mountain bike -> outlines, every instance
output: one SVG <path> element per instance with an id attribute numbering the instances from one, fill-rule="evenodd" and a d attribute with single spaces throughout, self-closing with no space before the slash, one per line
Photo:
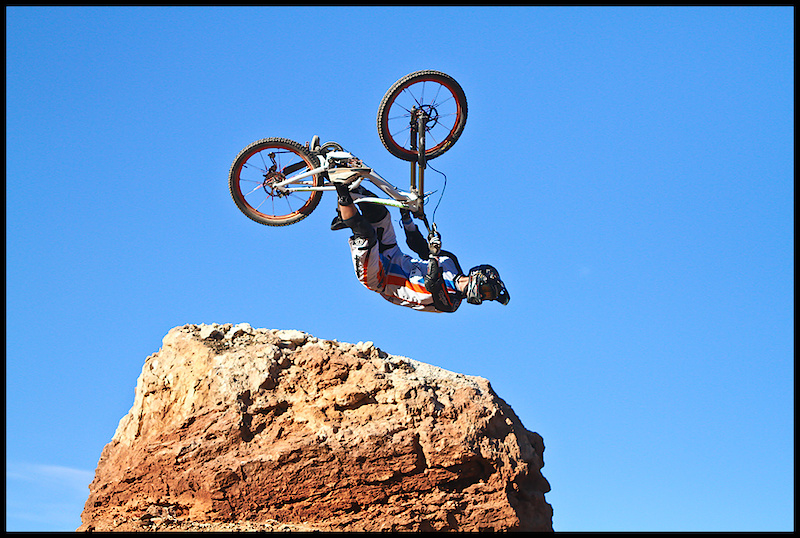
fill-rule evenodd
<path id="1" fill-rule="evenodd" d="M 353 191 L 354 203 L 376 203 L 408 210 L 431 230 L 424 209 L 425 200 L 431 193 L 424 192 L 424 173 L 428 161 L 440 156 L 450 149 L 463 132 L 467 117 L 467 103 L 463 88 L 450 76 L 439 71 L 425 70 L 406 75 L 389 88 L 380 103 L 376 120 L 378 133 L 383 145 L 392 155 L 411 163 L 411 182 L 409 190 L 400 190 L 335 141 L 321 143 L 317 135 L 304 145 L 287 138 L 267 138 L 254 142 L 243 149 L 235 159 L 229 173 L 230 192 L 238 208 L 253 221 L 270 226 L 283 226 L 296 223 L 308 216 L 317 206 L 324 192 L 335 190 L 329 176 L 350 169 L 360 176 L 350 185 L 351 192 L 365 181 L 369 181 L 388 197 L 363 195 Z"/>

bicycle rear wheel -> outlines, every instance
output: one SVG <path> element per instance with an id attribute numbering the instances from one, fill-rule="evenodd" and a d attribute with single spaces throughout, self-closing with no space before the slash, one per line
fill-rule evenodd
<path id="1" fill-rule="evenodd" d="M 467 102 L 463 89 L 452 77 L 439 71 L 425 70 L 409 74 L 397 81 L 385 94 L 379 106 L 377 118 L 377 128 L 381 141 L 388 151 L 398 158 L 408 161 L 415 161 L 418 157 L 412 135 L 412 108 L 424 111 L 428 117 L 425 127 L 426 133 L 425 157 L 429 160 L 442 155 L 458 140 L 465 126 L 467 117 Z"/>
<path id="2" fill-rule="evenodd" d="M 261 224 L 272 226 L 283 226 L 296 223 L 309 215 L 316 207 L 322 196 L 322 191 L 287 190 L 274 185 L 319 167 L 318 158 L 311 154 L 299 143 L 285 138 L 267 138 L 255 142 L 243 149 L 236 158 L 229 172 L 229 186 L 231 195 L 238 208 L 249 218 Z M 316 173 L 288 186 L 302 188 L 322 185 L 322 178 Z"/>

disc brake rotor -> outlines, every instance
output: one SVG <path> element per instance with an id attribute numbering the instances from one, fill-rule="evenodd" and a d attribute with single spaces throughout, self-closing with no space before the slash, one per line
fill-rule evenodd
<path id="1" fill-rule="evenodd" d="M 429 131 L 438 124 L 438 120 L 439 116 L 438 112 L 435 106 L 431 104 L 423 104 L 420 108 L 425 114 L 428 118 L 425 124 L 426 131 Z"/>

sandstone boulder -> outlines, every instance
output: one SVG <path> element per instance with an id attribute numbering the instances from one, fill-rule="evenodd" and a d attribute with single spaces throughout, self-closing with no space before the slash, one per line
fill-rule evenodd
<path id="1" fill-rule="evenodd" d="M 353 344 L 318 339 L 300 331 L 254 329 L 246 324 L 176 326 L 165 336 L 161 350 L 147 358 L 136 386 L 133 406 L 103 450 L 78 531 L 184 530 L 461 531 L 497 530 L 552 531 L 552 510 L 544 496 L 550 486 L 540 472 L 544 447 L 540 435 L 527 431 L 511 408 L 496 395 L 486 379 L 451 372 L 404 357 L 388 355 L 369 342 Z"/>

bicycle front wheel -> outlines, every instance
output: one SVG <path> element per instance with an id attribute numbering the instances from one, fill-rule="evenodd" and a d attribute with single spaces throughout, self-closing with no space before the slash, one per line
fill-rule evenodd
<path id="1" fill-rule="evenodd" d="M 317 174 L 304 177 L 298 177 L 318 167 L 319 163 L 317 157 L 311 154 L 299 143 L 285 138 L 267 138 L 255 142 L 243 149 L 236 158 L 229 172 L 229 186 L 231 195 L 238 208 L 249 218 L 261 224 L 272 226 L 283 226 L 296 223 L 309 215 L 316 207 L 322 196 L 322 191 L 303 190 L 322 185 L 322 178 Z M 279 185 L 293 178 L 298 178 L 295 182 Z"/>
<path id="2" fill-rule="evenodd" d="M 397 81 L 385 94 L 379 106 L 377 118 L 377 128 L 381 141 L 388 151 L 398 158 L 408 161 L 417 161 L 418 155 L 411 127 L 415 120 L 411 109 L 424 112 L 428 118 L 425 125 L 426 137 L 425 157 L 429 160 L 442 155 L 458 140 L 465 126 L 467 117 L 467 102 L 463 88 L 450 76 L 439 71 L 425 70 L 409 74 Z"/>

